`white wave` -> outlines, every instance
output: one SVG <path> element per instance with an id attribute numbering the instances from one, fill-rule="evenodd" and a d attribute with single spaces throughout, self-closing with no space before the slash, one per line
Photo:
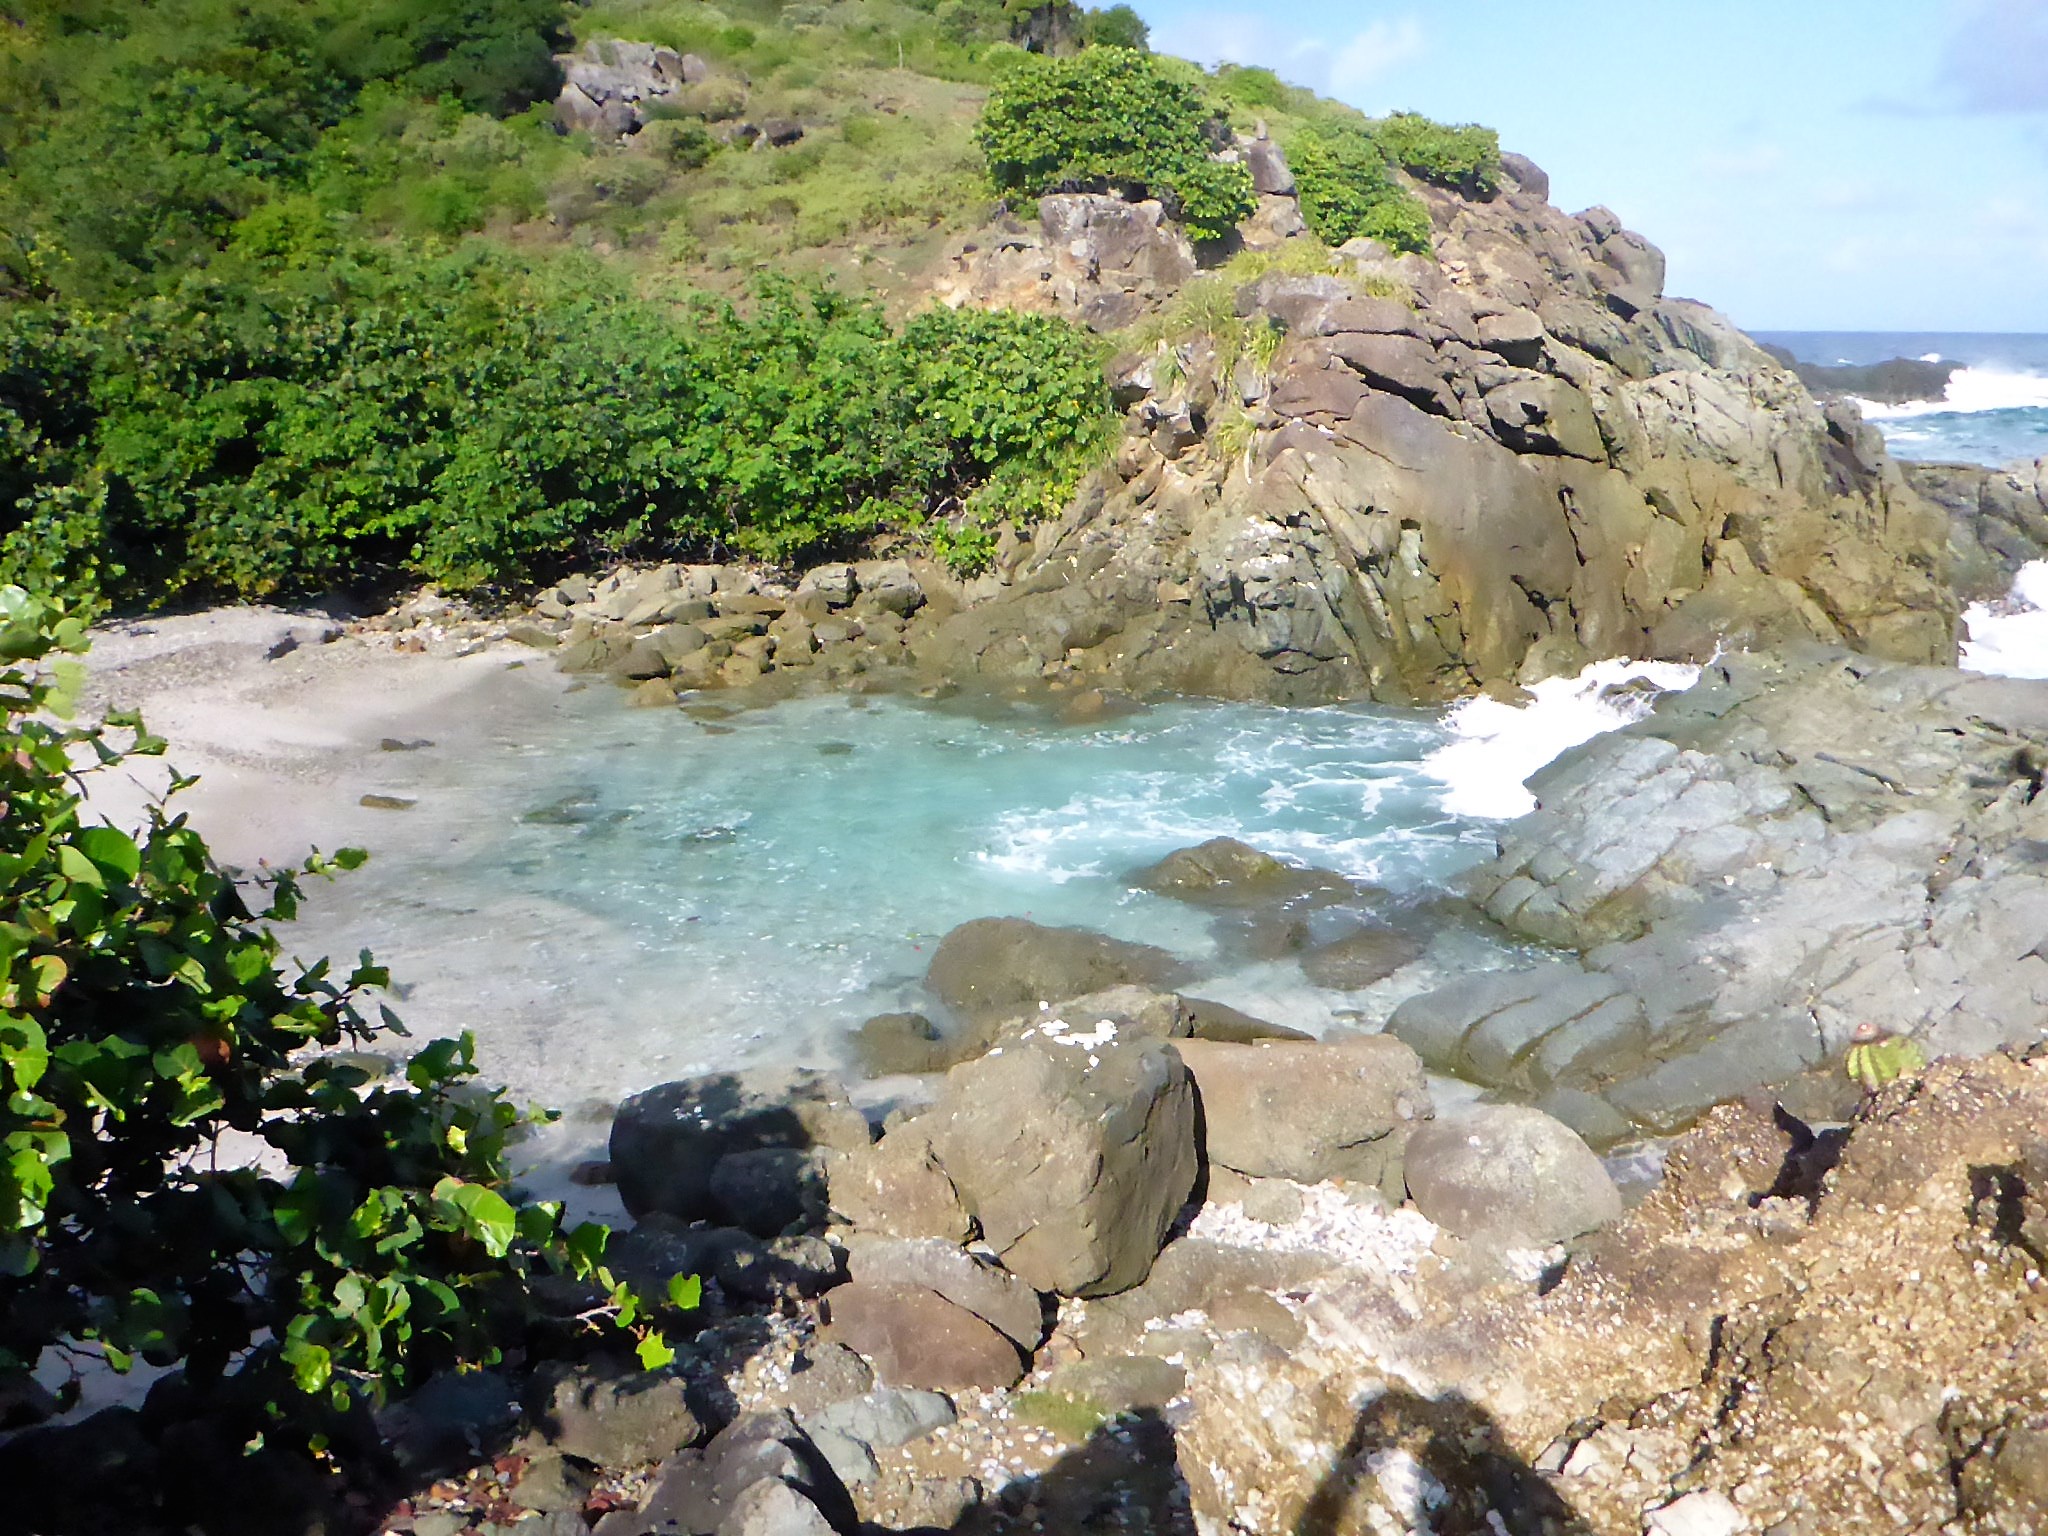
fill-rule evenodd
<path id="1" fill-rule="evenodd" d="M 1961 647 L 1960 665 L 1964 670 L 1993 675 L 2031 679 L 2048 679 L 2048 561 L 2032 561 L 2020 568 L 2008 597 L 1995 602 L 1974 604 L 1965 611 L 1964 620 L 1969 637 Z"/>
<path id="2" fill-rule="evenodd" d="M 1986 366 L 1962 368 L 1950 377 L 1943 399 L 1894 404 L 1858 399 L 1864 415 L 1869 420 L 1897 420 L 1929 415 L 2048 408 L 2048 375 L 2029 371 Z"/>
<path id="3" fill-rule="evenodd" d="M 1942 355 L 1938 352 L 1931 352 L 1921 355 L 1920 361 L 1931 364 L 1938 364 L 1944 360 Z"/>
<path id="4" fill-rule="evenodd" d="M 1620 691 L 1626 683 L 1645 682 L 1653 692 L 1684 690 L 1698 680 L 1699 667 L 1615 658 L 1590 665 L 1575 678 L 1554 678 L 1529 686 L 1532 702 L 1517 706 L 1481 696 L 1464 701 L 1452 708 L 1445 722 L 1457 739 L 1427 756 L 1423 770 L 1449 787 L 1442 804 L 1452 814 L 1488 818 L 1513 818 L 1535 810 L 1537 802 L 1525 786 L 1527 780 L 1569 748 L 1643 718 L 1652 706 L 1654 694 L 1638 689 Z"/>

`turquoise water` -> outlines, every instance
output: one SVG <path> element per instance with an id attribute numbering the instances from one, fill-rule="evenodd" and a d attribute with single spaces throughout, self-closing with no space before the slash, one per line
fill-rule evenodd
<path id="1" fill-rule="evenodd" d="M 1314 1029 L 1383 1019 L 1397 983 L 1361 995 L 1317 991 L 1292 960 L 1256 961 L 1205 913 L 1126 887 L 1126 873 L 1172 850 L 1224 833 L 1383 886 L 1395 904 L 1425 896 L 1492 850 L 1492 823 L 1449 815 L 1421 760 L 1451 736 L 1438 715 L 1365 706 L 1294 710 L 1189 701 L 1093 722 L 1065 723 L 1042 707 L 831 696 L 720 716 L 628 709 L 611 688 L 537 694 L 528 688 L 514 709 L 485 692 L 436 725 L 436 746 L 380 762 L 385 786 L 419 804 L 388 819 L 366 870 L 318 891 L 291 947 L 303 954 L 370 944 L 399 980 L 398 1009 L 420 1033 L 476 1028 L 486 1070 L 525 1097 L 565 1105 L 617 1096 L 678 1075 L 763 1062 L 842 1063 L 848 1031 L 877 1011 L 927 1007 L 919 982 L 938 936 L 968 918 L 1004 914 L 1084 926 L 1175 950 L 1204 977 L 1197 991 L 1273 1019 Z M 1428 959 L 1397 984 L 1403 996 L 1429 975 L 1489 961 L 1490 939 L 1446 928 Z"/>

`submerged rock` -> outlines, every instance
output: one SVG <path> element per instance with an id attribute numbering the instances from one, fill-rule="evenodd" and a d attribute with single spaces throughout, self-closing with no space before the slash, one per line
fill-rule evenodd
<path id="1" fill-rule="evenodd" d="M 1082 929 L 1049 927 L 1019 918 L 983 918 L 963 924 L 944 936 L 925 977 L 928 988 L 951 1009 L 969 1019 L 995 1019 L 1032 1013 L 1041 1003 L 1054 1004 L 1107 988 L 1131 984 L 1153 987 L 1170 986 L 1185 970 L 1171 954 L 1150 946 L 1128 943 Z"/>

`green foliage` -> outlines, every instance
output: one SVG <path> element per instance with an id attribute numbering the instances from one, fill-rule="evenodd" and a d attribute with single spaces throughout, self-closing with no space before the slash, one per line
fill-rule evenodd
<path id="1" fill-rule="evenodd" d="M 0 254 L 15 285 L 103 303 L 122 301 L 209 257 L 235 223 L 271 198 L 305 185 L 323 131 L 345 118 L 360 92 L 379 83 L 406 96 L 439 95 L 453 108 L 509 109 L 551 92 L 560 8 L 550 0 L 170 0 L 148 5 L 130 2 L 63 20 L 34 20 L 9 40 L 10 63 L 37 89 L 0 117 L 0 220 L 13 238 Z"/>
<path id="2" fill-rule="evenodd" d="M 1215 161 L 1205 132 L 1213 116 L 1197 87 L 1165 62 L 1125 48 L 1094 48 L 1068 59 L 1031 57 L 998 79 L 976 133 L 997 191 L 1034 197 L 1056 191 L 1120 191 L 1164 200 L 1198 238 L 1221 238 L 1254 208 L 1249 174 L 1242 166 Z"/>
<path id="3" fill-rule="evenodd" d="M 1117 4 L 1106 9 L 1086 11 L 1083 20 L 1082 35 L 1086 46 L 1149 51 L 1149 25 L 1128 4 Z"/>
<path id="4" fill-rule="evenodd" d="M 524 263 L 480 249 L 435 256 L 383 245 L 285 272 L 242 270 L 228 260 L 112 320 L 22 306 L 0 310 L 0 478 L 14 497 L 0 517 L 0 576 L 133 601 L 184 593 L 252 595 L 327 587 L 379 569 L 417 573 L 458 589 L 512 581 L 614 553 L 737 550 L 773 559 L 851 543 L 884 526 L 915 527 L 948 502 L 972 503 L 978 514 L 1036 516 L 1064 498 L 1100 440 L 1107 394 L 1092 342 L 1063 322 L 1015 315 L 933 314 L 896 334 L 877 306 L 825 288 L 763 278 L 747 309 L 700 297 L 680 313 L 626 296 L 593 262 Z"/>
<path id="5" fill-rule="evenodd" d="M 95 1347 L 116 1367 L 178 1364 L 201 1387 L 230 1375 L 289 1400 L 293 1388 L 337 1405 L 407 1389 L 435 1370 L 496 1361 L 533 1321 L 529 1286 L 543 1273 L 577 1277 L 609 1298 L 594 1310 L 651 1338 L 638 1303 L 602 1270 L 603 1228 L 565 1229 L 558 1205 L 515 1205 L 503 1192 L 506 1146 L 519 1117 L 497 1094 L 476 1090 L 471 1039 L 435 1041 L 412 1058 L 401 1081 L 384 1080 L 333 1047 L 368 1045 L 399 1026 L 365 1016 L 362 991 L 387 982 L 367 954 L 343 977 L 322 963 L 284 971 L 268 922 L 294 915 L 301 876 L 357 867 L 363 856 L 347 850 L 238 888 L 188 825 L 155 806 L 140 838 L 83 817 L 80 762 L 115 769 L 127 753 L 162 750 L 132 716 L 92 730 L 60 724 L 82 670 L 62 657 L 85 649 L 80 621 L 10 586 L 0 589 L 0 913 L 0 1374 L 31 1368 L 46 1351 Z M 236 1155 L 233 1137 L 267 1155 Z"/>
<path id="6" fill-rule="evenodd" d="M 1366 125 L 1334 119 L 1296 129 L 1282 145 L 1296 177 L 1301 212 L 1312 230 L 1324 243 L 1335 247 L 1355 238 L 1375 239 L 1397 251 L 1427 252 L 1431 230 L 1428 212 L 1416 197 L 1390 175 L 1387 152 Z"/>
<path id="7" fill-rule="evenodd" d="M 1017 1394 L 1010 1404 L 1013 1414 L 1019 1422 L 1046 1430 L 1073 1444 L 1085 1443 L 1103 1424 L 1116 1415 L 1092 1399 L 1044 1391 L 1030 1391 Z"/>
<path id="8" fill-rule="evenodd" d="M 1496 131 L 1474 125 L 1448 127 L 1415 113 L 1396 113 L 1375 124 L 1374 135 L 1390 160 L 1418 178 L 1474 196 L 1489 194 L 1497 188 L 1500 169 L 1500 149 Z"/>

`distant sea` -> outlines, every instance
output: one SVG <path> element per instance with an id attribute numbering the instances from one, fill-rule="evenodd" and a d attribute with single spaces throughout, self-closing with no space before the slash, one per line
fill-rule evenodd
<path id="1" fill-rule="evenodd" d="M 1882 430 L 1894 455 L 1906 459 L 1999 465 L 2048 456 L 2048 334 L 1900 332 L 1780 332 L 1754 332 L 1756 339 L 1784 348 L 1803 362 L 1828 366 L 1874 364 L 1898 357 L 1960 363 L 1943 400 L 1890 405 L 1864 401 L 1864 416 Z"/>

